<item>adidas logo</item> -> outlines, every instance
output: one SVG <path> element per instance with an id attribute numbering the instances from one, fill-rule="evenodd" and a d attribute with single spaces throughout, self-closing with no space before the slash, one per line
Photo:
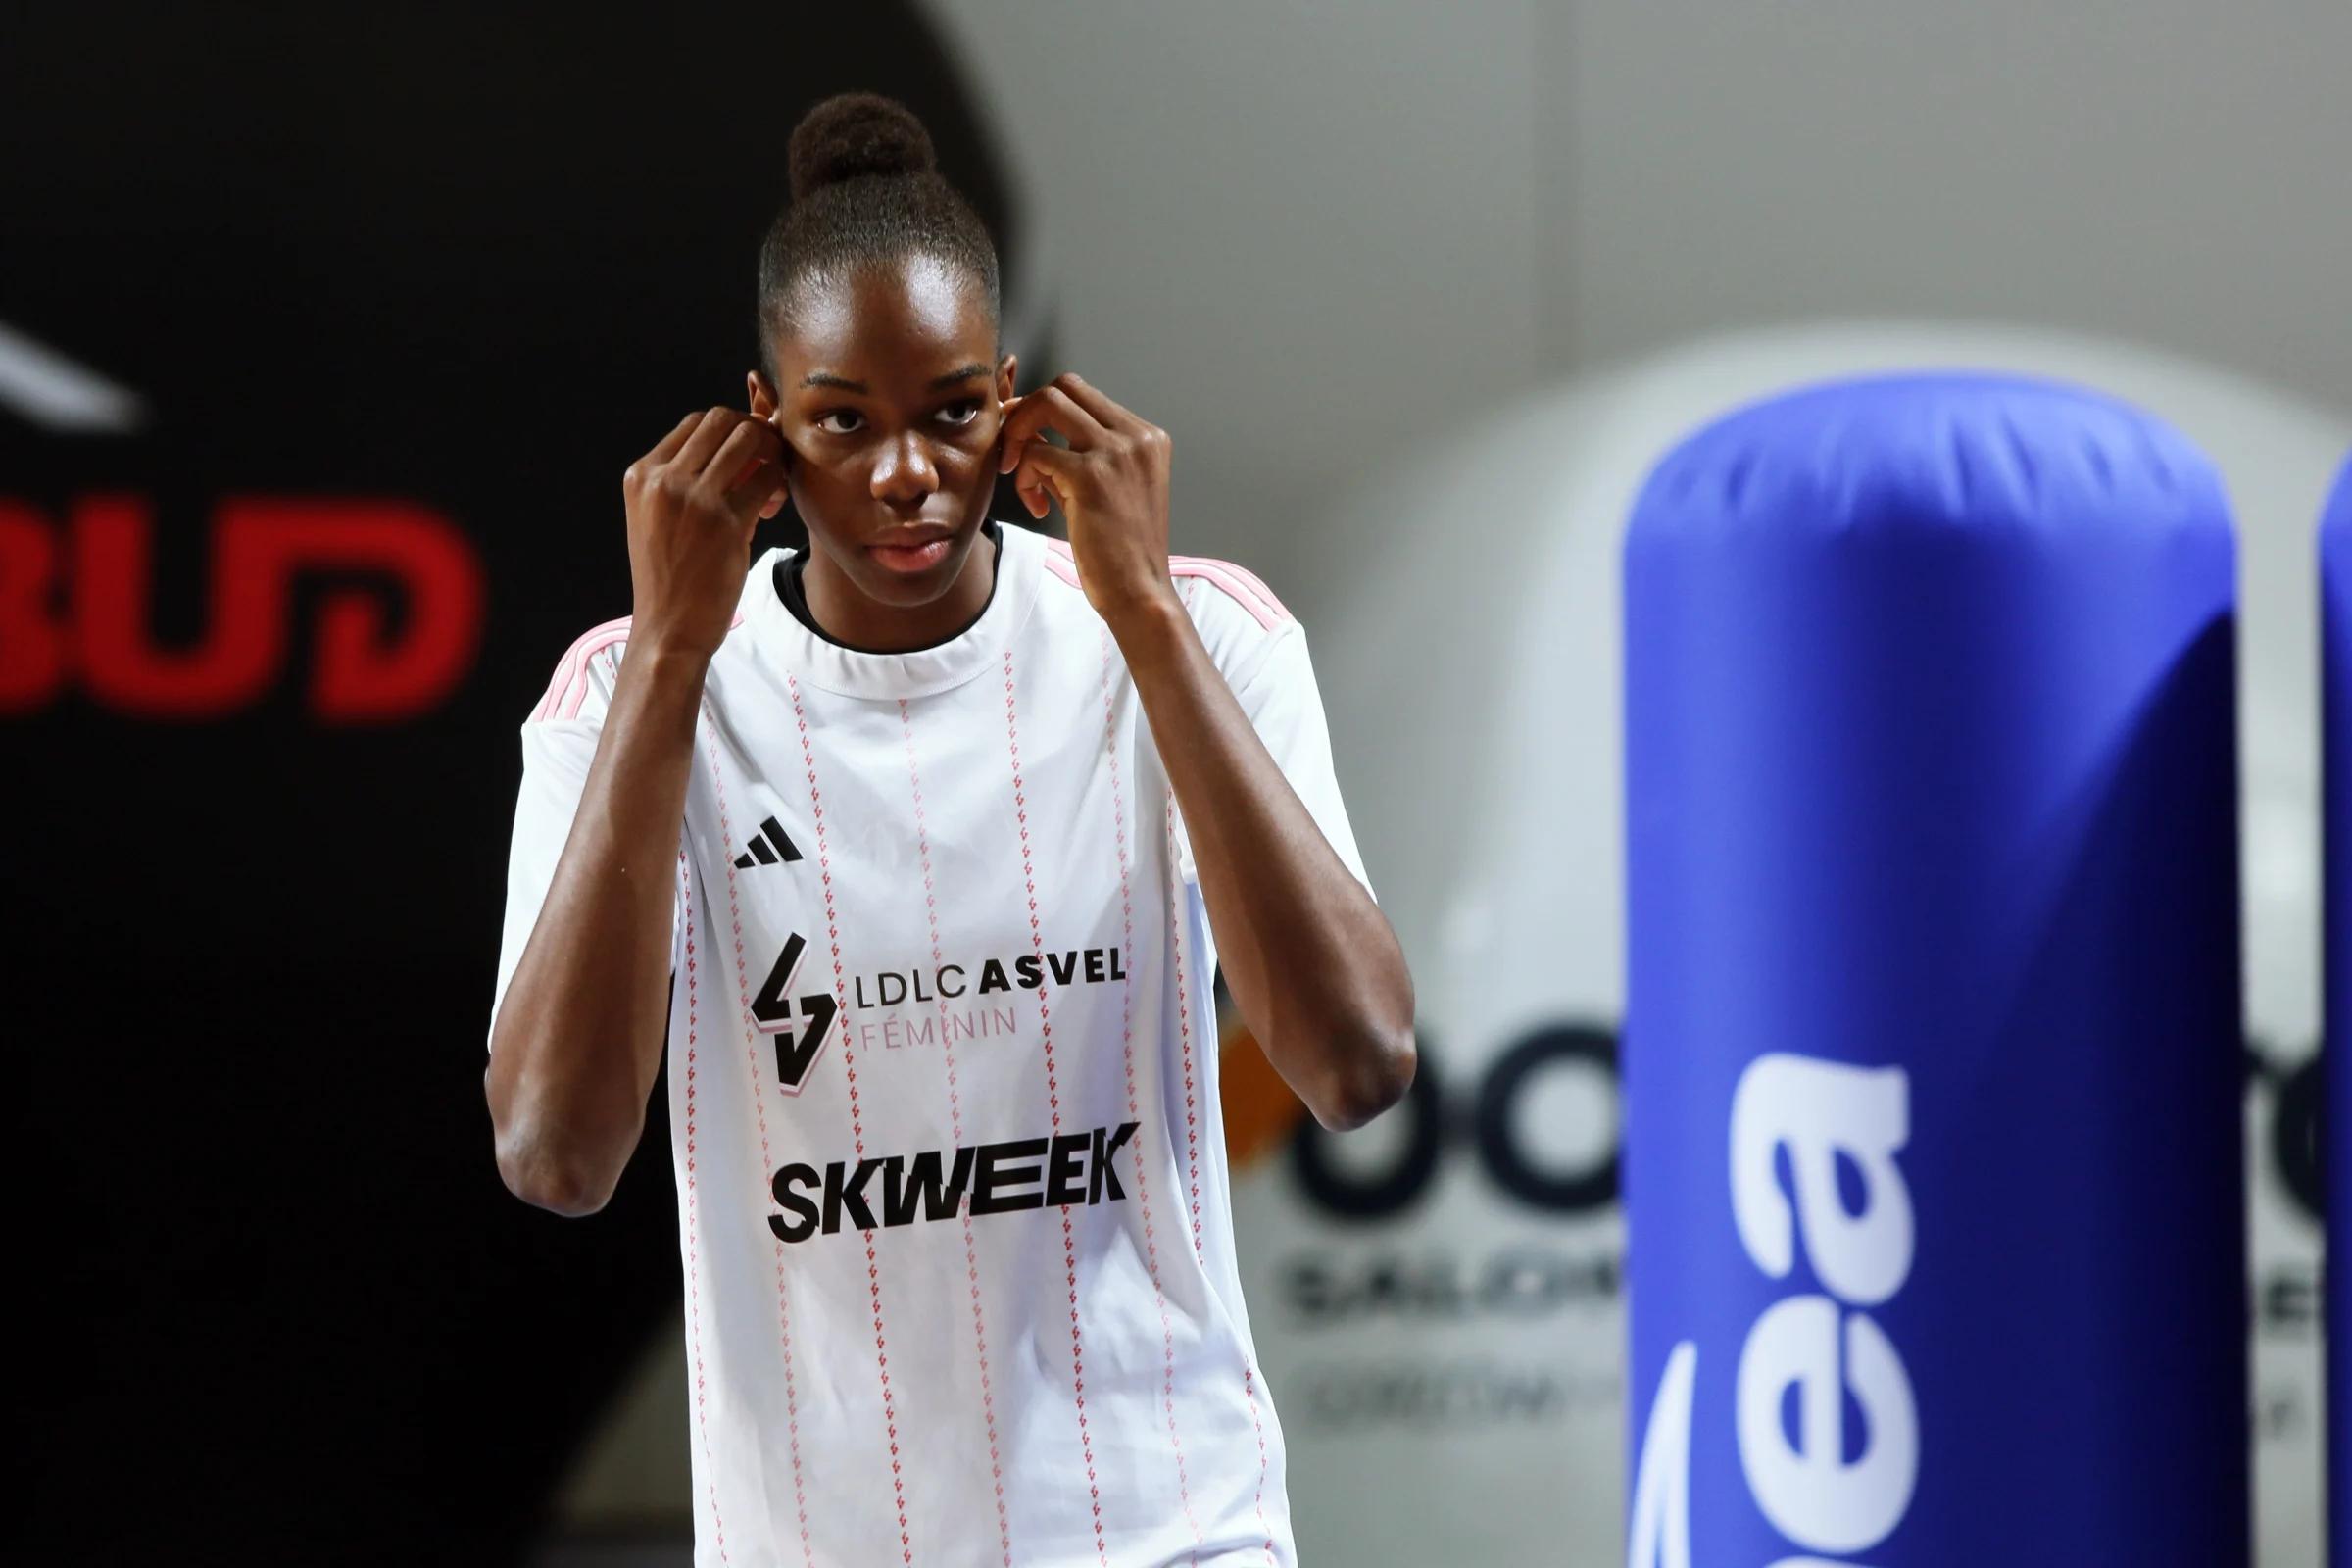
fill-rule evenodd
<path id="1" fill-rule="evenodd" d="M 748 851 L 734 860 L 735 867 L 748 869 L 754 866 L 800 860 L 804 858 L 777 820 L 771 816 L 761 820 L 762 833 L 753 836 Z"/>

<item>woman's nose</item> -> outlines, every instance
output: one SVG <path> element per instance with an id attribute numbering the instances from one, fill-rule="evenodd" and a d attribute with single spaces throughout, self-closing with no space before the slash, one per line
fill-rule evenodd
<path id="1" fill-rule="evenodd" d="M 919 501 L 938 489 L 937 468 L 925 442 L 910 433 L 884 445 L 872 473 L 871 488 L 876 498 L 887 503 L 902 505 Z"/>

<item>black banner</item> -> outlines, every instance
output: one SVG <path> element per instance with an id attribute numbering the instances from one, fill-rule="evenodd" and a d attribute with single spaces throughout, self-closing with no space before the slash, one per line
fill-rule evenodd
<path id="1" fill-rule="evenodd" d="M 674 1208 L 659 1094 L 640 1156 L 605 1215 L 566 1224 L 509 1199 L 496 1177 L 480 1081 L 522 719 L 573 636 L 630 609 L 618 475 L 688 409 L 743 399 L 759 237 L 786 194 L 784 141 L 801 111 L 831 91 L 869 87 L 908 101 L 1018 270 L 1006 183 L 967 90 L 913 5 L 845 7 L 53 7 L 12 14 L 0 59 L 0 716 L 9 782 L 10 1168 L 20 1316 L 14 1383 L 28 1457 L 8 1526 L 27 1545 L 245 1561 L 511 1558 L 535 1532 L 555 1483 L 678 1292 Z"/>

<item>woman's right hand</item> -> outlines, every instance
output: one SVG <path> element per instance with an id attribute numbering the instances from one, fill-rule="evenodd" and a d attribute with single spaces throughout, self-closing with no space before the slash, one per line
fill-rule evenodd
<path id="1" fill-rule="evenodd" d="M 786 498 L 789 449 L 773 426 L 741 411 L 717 407 L 688 416 L 651 451 L 627 468 L 623 477 L 633 592 L 632 646 L 710 660 L 723 642 L 743 590 L 753 533 L 759 521 L 775 514 Z"/>

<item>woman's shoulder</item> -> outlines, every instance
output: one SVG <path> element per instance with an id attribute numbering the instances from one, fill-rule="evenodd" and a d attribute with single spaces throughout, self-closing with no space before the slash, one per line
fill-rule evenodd
<path id="1" fill-rule="evenodd" d="M 1223 559 L 1191 555 L 1171 555 L 1168 559 L 1170 575 L 1195 620 L 1240 618 L 1255 625 L 1261 632 L 1274 633 L 1294 619 L 1288 610 L 1263 580 L 1245 566 Z M 1066 540 L 1048 538 L 1043 540 L 1048 573 L 1071 590 L 1082 593 L 1078 566 L 1071 547 Z"/>
<path id="2" fill-rule="evenodd" d="M 1290 611 L 1260 577 L 1241 564 L 1221 558 L 1173 554 L 1168 558 L 1170 577 L 1213 662 L 1233 681 L 1258 666 L 1263 656 L 1298 625 Z M 1099 619 L 1085 600 L 1074 554 L 1066 540 L 1044 539 L 1044 558 L 1048 575 L 1062 584 L 1072 612 L 1092 622 Z"/>
<path id="3" fill-rule="evenodd" d="M 632 617 L 625 615 L 591 626 L 571 643 L 556 665 L 553 677 L 527 721 L 533 724 L 580 717 L 584 707 L 598 692 L 598 663 L 605 665 L 608 673 L 614 667 L 630 634 Z"/>
<path id="4" fill-rule="evenodd" d="M 1230 614 L 1237 611 L 1250 616 L 1265 633 L 1275 633 L 1295 618 L 1260 577 L 1237 564 L 1216 558 L 1173 555 L 1169 559 L 1171 575 L 1190 603 L 1205 598 L 1217 612 Z"/>
<path id="5" fill-rule="evenodd" d="M 525 721 L 526 725 L 577 719 L 599 720 L 610 698 L 631 634 L 633 616 L 624 615 L 594 625 L 574 639 L 557 663 L 549 683 Z M 746 617 L 739 609 L 730 624 L 730 631 L 743 625 Z"/>
<path id="6" fill-rule="evenodd" d="M 1270 588 L 1250 569 L 1223 559 L 1194 556 L 1170 556 L 1170 574 L 1212 661 L 1237 692 L 1245 687 L 1280 646 L 1297 641 L 1298 622 Z"/>

